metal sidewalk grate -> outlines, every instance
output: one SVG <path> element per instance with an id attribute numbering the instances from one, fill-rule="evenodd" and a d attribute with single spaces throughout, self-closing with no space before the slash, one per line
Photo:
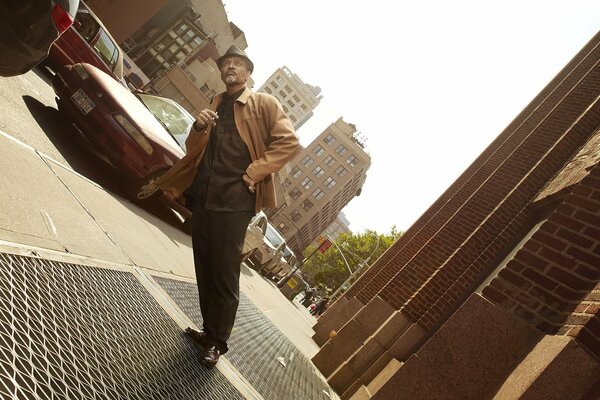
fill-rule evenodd
<path id="1" fill-rule="evenodd" d="M 197 360 L 198 351 L 191 341 L 184 336 L 181 330 L 131 273 L 0 253 L 0 399 L 36 400 L 41 399 L 139 399 L 147 400 L 178 399 L 244 399 L 218 370 L 206 370 Z"/>
<path id="2" fill-rule="evenodd" d="M 329 393 L 329 387 L 318 376 L 314 366 L 287 338 L 242 292 L 239 307 L 234 328 L 229 343 L 229 351 L 226 356 L 231 363 L 266 400 L 325 400 L 329 398 L 325 393 Z M 198 327 L 203 326 L 199 308 L 197 286 L 193 283 L 155 276 L 154 279 L 160 284 L 179 307 Z M 278 356 L 285 358 L 286 368 L 278 362 Z"/>

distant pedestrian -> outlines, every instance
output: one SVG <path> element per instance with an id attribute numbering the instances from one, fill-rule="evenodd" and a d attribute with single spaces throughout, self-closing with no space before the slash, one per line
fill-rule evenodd
<path id="1" fill-rule="evenodd" d="M 312 303 L 312 299 L 316 291 L 314 288 L 310 288 L 310 286 L 307 291 L 305 291 L 304 297 L 301 301 L 301 304 L 308 308 Z"/>
<path id="2" fill-rule="evenodd" d="M 300 302 L 302 302 L 307 298 L 310 296 L 312 296 L 312 291 L 313 289 L 309 286 L 307 286 L 305 290 L 303 292 L 303 296 Z"/>
<path id="3" fill-rule="evenodd" d="M 195 269 L 204 328 L 200 331 L 189 328 L 185 331 L 204 348 L 200 362 L 209 367 L 213 367 L 221 355 L 228 351 L 227 342 L 231 334 L 239 302 L 239 286 L 241 254 L 248 224 L 255 213 L 264 208 L 276 207 L 273 174 L 295 156 L 299 147 L 298 139 L 278 100 L 269 94 L 252 92 L 247 86 L 254 64 L 242 50 L 232 45 L 216 62 L 227 91 L 214 97 L 210 108 L 201 111 L 186 141 L 187 154 L 161 177 L 141 190 L 137 197 L 147 197 L 158 189 L 183 203 L 192 210 L 192 238 Z"/>
<path id="4" fill-rule="evenodd" d="M 327 308 L 329 300 L 329 298 L 325 297 L 318 302 L 315 307 L 311 312 L 312 315 L 319 315 L 319 316 L 324 313 Z"/>

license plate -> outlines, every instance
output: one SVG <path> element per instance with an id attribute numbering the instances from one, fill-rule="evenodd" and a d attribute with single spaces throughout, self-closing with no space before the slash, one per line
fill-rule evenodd
<path id="1" fill-rule="evenodd" d="M 80 111 L 85 115 L 86 115 L 95 108 L 95 104 L 87 95 L 82 89 L 78 89 L 71 97 L 71 99 Z"/>

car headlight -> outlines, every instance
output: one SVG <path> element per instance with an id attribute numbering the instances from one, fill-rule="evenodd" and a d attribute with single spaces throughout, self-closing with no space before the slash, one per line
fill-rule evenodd
<path id="1" fill-rule="evenodd" d="M 145 137 L 126 117 L 121 114 L 114 114 L 114 118 L 119 124 L 131 137 L 147 154 L 153 154 L 153 149 L 149 141 Z"/>
<path id="2" fill-rule="evenodd" d="M 88 72 L 82 64 L 75 64 L 74 66 L 73 64 L 73 69 L 82 80 L 87 80 L 90 76 Z"/>

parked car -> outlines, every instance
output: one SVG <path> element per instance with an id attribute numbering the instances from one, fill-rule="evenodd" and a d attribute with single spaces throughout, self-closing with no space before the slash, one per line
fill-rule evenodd
<path id="1" fill-rule="evenodd" d="M 26 73 L 46 58 L 52 45 L 73 23 L 79 4 L 79 0 L 14 0 L 10 1 L 2 0 L 0 4 L 0 76 L 12 76 Z"/>
<path id="2" fill-rule="evenodd" d="M 285 244 L 282 249 L 270 262 L 270 263 L 263 268 L 263 274 L 268 278 L 274 280 L 279 280 L 283 278 L 288 275 L 296 264 L 297 260 L 294 254 L 289 247 Z"/>
<path id="3" fill-rule="evenodd" d="M 187 111 L 173 100 L 153 95 L 141 93 L 134 94 L 114 79 L 96 67 L 85 63 L 79 63 L 74 65 L 60 68 L 53 79 L 54 90 L 58 97 L 57 102 L 59 108 L 74 124 L 99 153 L 133 182 L 130 194 L 133 198 L 141 186 L 163 173 L 185 155 L 184 143 L 195 120 Z"/>
<path id="4" fill-rule="evenodd" d="M 282 257 L 285 246 L 285 240 L 277 230 L 267 221 L 265 232 L 262 242 L 258 249 L 252 256 L 248 258 L 252 264 L 253 268 L 262 273 L 266 272 L 268 267 L 271 267 L 275 264 L 273 260 L 277 261 Z"/>
<path id="5" fill-rule="evenodd" d="M 267 218 L 263 211 L 259 211 L 252 219 L 248 226 L 245 238 L 242 254 L 242 262 L 243 262 L 255 256 L 263 242 L 267 224 Z"/>
<path id="6" fill-rule="evenodd" d="M 109 32 L 100 20 L 82 0 L 76 15 L 74 23 L 52 46 L 48 56 L 44 63 L 54 71 L 65 65 L 70 65 L 78 63 L 87 63 L 93 65 L 116 79 L 126 86 L 123 76 L 123 52 Z"/>
<path id="7" fill-rule="evenodd" d="M 283 263 L 285 263 L 284 254 L 286 247 L 285 242 L 282 242 L 275 250 L 274 254 L 268 261 L 263 264 L 259 270 L 260 273 L 268 278 L 272 277 L 283 267 Z"/>

